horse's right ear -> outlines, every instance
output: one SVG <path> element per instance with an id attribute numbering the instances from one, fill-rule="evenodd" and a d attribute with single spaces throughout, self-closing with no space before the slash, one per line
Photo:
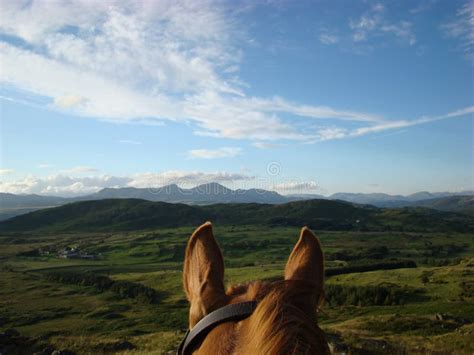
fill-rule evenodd
<path id="1" fill-rule="evenodd" d="M 315 291 L 322 291 L 324 286 L 324 259 L 322 249 L 318 238 L 306 226 L 301 229 L 299 240 L 295 246 L 289 258 L 285 268 L 285 280 L 296 280 L 308 282 L 314 284 L 316 288 Z"/>
<path id="2" fill-rule="evenodd" d="M 211 222 L 207 222 L 196 229 L 189 240 L 186 251 L 185 258 L 183 276 L 183 281 L 184 287 L 187 297 L 191 304 L 189 322 L 191 328 L 202 318 L 225 303 L 226 297 L 224 287 L 224 264 L 222 254 L 218 245 L 213 235 Z"/>

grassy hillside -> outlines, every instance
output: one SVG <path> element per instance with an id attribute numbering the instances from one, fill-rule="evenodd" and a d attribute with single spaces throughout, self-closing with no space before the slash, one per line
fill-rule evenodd
<path id="1" fill-rule="evenodd" d="M 204 213 L 198 209 L 184 204 L 172 204 L 134 199 L 116 199 L 112 200 L 100 200 L 71 203 L 63 206 L 35 211 L 0 223 L 0 230 L 7 231 L 27 231 L 40 230 L 54 232 L 59 231 L 120 230 L 145 229 L 158 226 L 174 226 L 184 221 L 190 221 L 186 224 L 199 224 L 205 217 Z"/>
<path id="2" fill-rule="evenodd" d="M 203 206 L 191 206 L 183 204 L 173 204 L 135 199 L 112 199 L 71 203 L 63 206 L 31 212 L 0 223 L 0 231 L 40 231 L 44 232 L 87 231 L 123 231 L 199 224 L 207 220 L 226 225 L 253 225 L 296 226 L 307 225 L 318 230 L 365 230 L 370 231 L 393 230 L 422 231 L 454 231 L 463 232 L 474 231 L 474 218 L 464 215 L 421 208 L 379 209 L 371 206 L 357 205 L 343 201 L 315 200 L 299 201 L 279 205 L 257 204 L 222 204 Z"/>
<path id="3" fill-rule="evenodd" d="M 188 305 L 182 288 L 181 273 L 186 243 L 195 226 L 176 228 L 158 228 L 145 231 L 32 234 L 25 238 L 22 234 L 0 234 L 0 333 L 14 327 L 20 334 L 12 340 L 22 340 L 23 349 L 17 353 L 34 353 L 46 349 L 69 350 L 79 354 L 125 352 L 129 354 L 173 354 L 187 326 Z M 323 245 L 328 273 L 325 302 L 320 317 L 320 322 L 332 344 L 343 353 L 363 354 L 438 353 L 471 354 L 474 350 L 472 339 L 474 316 L 473 234 L 404 232 L 316 231 Z M 223 251 L 226 267 L 226 285 L 235 284 L 257 279 L 282 277 L 285 263 L 298 237 L 299 228 L 267 226 L 227 226 L 215 223 L 214 233 Z M 67 247 L 79 247 L 84 253 L 96 255 L 94 260 L 60 258 L 57 253 Z M 387 270 L 384 265 L 393 264 L 394 260 L 415 262 L 417 267 Z M 337 275 L 330 271 L 343 269 L 346 273 Z"/>
<path id="4" fill-rule="evenodd" d="M 439 210 L 444 211 L 448 211 L 467 214 L 473 216 L 474 216 L 474 196 L 449 196 L 451 197 L 438 198 L 419 201 L 413 204 L 420 207 L 425 207 Z"/>

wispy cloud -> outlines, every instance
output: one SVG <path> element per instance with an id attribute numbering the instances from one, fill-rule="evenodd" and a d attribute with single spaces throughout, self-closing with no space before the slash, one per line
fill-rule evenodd
<path id="1" fill-rule="evenodd" d="M 131 140 L 125 139 L 123 140 L 119 140 L 119 143 L 133 145 L 141 145 L 142 143 L 142 142 L 134 140 Z"/>
<path id="2" fill-rule="evenodd" d="M 14 169 L 11 169 L 4 168 L 0 169 L 0 176 L 5 175 L 11 174 L 14 173 Z"/>
<path id="3" fill-rule="evenodd" d="M 260 149 L 269 149 L 279 147 L 280 145 L 275 143 L 263 142 L 255 142 L 251 144 L 253 145 L 253 146 Z"/>
<path id="4" fill-rule="evenodd" d="M 286 182 L 275 184 L 271 186 L 271 189 L 275 190 L 284 194 L 291 193 L 305 193 L 314 192 L 320 189 L 316 181 L 289 181 Z"/>
<path id="5" fill-rule="evenodd" d="M 339 37 L 335 35 L 326 33 L 324 33 L 319 35 L 319 41 L 324 44 L 329 45 L 335 44 L 339 42 Z"/>
<path id="6" fill-rule="evenodd" d="M 195 134 L 214 137 L 253 140 L 257 147 L 283 140 L 310 142 L 321 140 L 338 139 L 405 125 L 420 124 L 415 121 L 392 121 L 383 115 L 321 105 L 299 103 L 280 97 L 257 97 L 246 94 L 246 85 L 238 76 L 238 68 L 243 54 L 239 48 L 243 28 L 232 14 L 226 13 L 223 5 L 212 1 L 90 2 L 74 1 L 58 2 L 30 1 L 27 5 L 12 1 L 2 3 L 2 20 L 0 30 L 19 41 L 0 42 L 0 54 L 2 58 L 1 82 L 22 92 L 33 93 L 47 101 L 44 107 L 109 121 L 159 125 L 166 121 L 180 122 L 191 126 Z M 384 4 L 376 3 L 360 16 L 350 21 L 349 26 L 354 41 L 364 42 L 374 36 L 393 36 L 412 46 L 417 40 L 409 21 L 389 21 Z M 189 153 L 191 157 L 210 158 L 234 156 L 241 152 L 237 149 L 224 150 L 195 149 Z M 319 40 L 328 44 L 339 42 L 341 37 L 328 32 L 320 35 Z M 352 122 L 362 126 L 357 133 L 341 126 L 342 122 Z M 468 36 L 466 31 L 452 25 L 449 31 L 454 36 Z M 460 18 L 472 18 L 471 7 L 465 6 L 459 14 Z M 319 129 L 310 128 L 314 119 L 326 127 Z M 121 140 L 125 144 L 136 144 L 131 140 Z"/>
<path id="7" fill-rule="evenodd" d="M 12 181 L 4 182 L 0 182 L 0 191 L 5 192 L 19 194 L 39 194 L 48 195 L 71 196 L 79 195 L 96 192 L 101 189 L 107 187 L 121 187 L 127 184 L 131 179 L 127 177 L 116 177 L 104 175 L 103 176 L 87 177 L 68 176 L 63 174 L 53 175 L 45 177 L 37 177 L 30 175 L 24 178 Z"/>
<path id="8" fill-rule="evenodd" d="M 353 30 L 353 41 L 358 42 L 365 41 L 369 33 L 377 28 L 382 21 L 382 16 L 377 12 L 373 12 L 371 11 L 362 15 L 359 19 L 355 20 L 350 19 L 349 24 L 350 29 Z"/>
<path id="9" fill-rule="evenodd" d="M 384 120 L 381 116 L 343 109 L 290 102 L 282 98 L 253 97 L 246 95 L 237 71 L 241 55 L 236 42 L 241 31 L 237 19 L 230 19 L 222 6 L 211 1 L 187 2 L 116 2 L 95 4 L 80 1 L 47 3 L 34 0 L 25 6 L 15 2 L 6 2 L 2 8 L 4 17 L 0 29 L 11 36 L 21 39 L 22 46 L 15 42 L 1 42 L 0 47 L 2 62 L 1 81 L 9 86 L 50 99 L 49 108 L 116 122 L 161 123 L 165 120 L 194 123 L 196 134 L 236 139 L 265 140 L 287 139 L 292 140 L 307 140 L 313 138 L 313 134 L 288 121 L 281 119 L 280 114 L 297 116 L 307 119 L 340 120 L 370 122 Z M 337 41 L 335 36 L 326 35 L 322 40 L 328 42 Z"/>
<path id="10" fill-rule="evenodd" d="M 337 139 L 346 138 L 348 130 L 344 128 L 334 127 L 328 127 L 330 128 L 325 128 L 318 130 L 318 139 L 322 141 Z"/>
<path id="11" fill-rule="evenodd" d="M 413 32 L 412 23 L 406 20 L 396 21 L 389 20 L 385 14 L 386 10 L 385 6 L 379 3 L 374 5 L 357 19 L 351 19 L 349 22 L 349 27 L 352 31 L 352 38 L 354 42 L 364 42 L 375 36 L 380 36 L 389 34 L 393 35 L 401 41 L 411 46 L 413 46 L 416 42 L 416 34 Z"/>
<path id="12" fill-rule="evenodd" d="M 165 186 L 171 184 L 176 184 L 183 187 L 190 187 L 213 182 L 221 183 L 231 187 L 240 182 L 251 181 L 255 180 L 255 176 L 241 173 L 235 173 L 223 171 L 208 172 L 194 171 L 168 170 L 168 171 L 153 173 L 151 172 L 132 175 L 127 185 L 128 186 L 140 188 L 149 188 Z"/>
<path id="13" fill-rule="evenodd" d="M 188 151 L 188 156 L 191 158 L 208 159 L 225 158 L 230 157 L 234 157 L 241 154 L 242 149 L 237 147 L 223 147 L 216 149 L 196 149 Z"/>
<path id="14" fill-rule="evenodd" d="M 57 107 L 66 109 L 74 107 L 79 105 L 85 102 L 87 100 L 83 97 L 78 95 L 69 95 L 65 96 L 59 97 L 54 98 L 54 103 Z"/>
<path id="15" fill-rule="evenodd" d="M 225 184 L 231 187 L 240 182 L 253 181 L 255 177 L 243 174 L 219 171 L 215 172 L 183 171 L 166 171 L 155 173 L 150 172 L 135 174 L 128 176 L 113 176 L 109 175 L 91 176 L 69 176 L 64 174 L 54 175 L 43 177 L 28 176 L 14 181 L 0 182 L 0 192 L 6 192 L 18 194 L 29 194 L 33 193 L 47 195 L 72 196 L 82 195 L 96 192 L 104 188 L 136 187 L 137 188 L 157 188 L 171 184 L 177 184 L 183 187 L 189 187 L 211 182 L 217 182 Z"/>
<path id="16" fill-rule="evenodd" d="M 385 6 L 381 3 L 377 3 L 372 6 L 372 11 L 376 13 L 383 12 L 385 10 Z"/>
<path id="17" fill-rule="evenodd" d="M 48 163 L 41 163 L 36 166 L 41 169 L 46 169 L 54 167 L 55 166 Z"/>
<path id="18" fill-rule="evenodd" d="M 430 9 L 434 4 L 437 0 L 422 0 L 418 5 L 414 7 L 409 10 L 410 14 L 411 14 L 415 15 L 426 11 Z"/>
<path id="19" fill-rule="evenodd" d="M 412 120 L 401 120 L 389 121 L 375 124 L 370 126 L 362 127 L 351 130 L 338 128 L 322 129 L 318 131 L 318 136 L 316 140 L 323 141 L 327 140 L 349 138 L 354 137 L 358 137 L 373 133 L 377 133 L 396 129 L 405 128 L 417 125 L 425 124 L 441 120 L 462 117 L 474 115 L 474 106 L 471 106 L 442 115 L 430 117 L 422 117 Z"/>
<path id="20" fill-rule="evenodd" d="M 95 173 L 99 171 L 98 169 L 92 167 L 86 166 L 78 166 L 63 170 L 61 172 L 65 174 L 80 174 Z"/>
<path id="21" fill-rule="evenodd" d="M 400 39 L 412 46 L 416 43 L 416 38 L 412 30 L 412 24 L 407 21 L 402 21 L 397 24 L 389 24 L 381 26 L 381 31 L 388 33 L 391 33 L 396 36 Z"/>
<path id="22" fill-rule="evenodd" d="M 441 29 L 444 35 L 447 37 L 458 39 L 460 43 L 460 47 L 467 57 L 474 63 L 474 1 L 468 1 L 459 8 L 456 14 L 456 18 L 449 22 L 441 25 Z"/>
<path id="23" fill-rule="evenodd" d="M 222 95 L 214 91 L 207 91 L 178 99 L 166 95 L 154 96 L 118 84 L 108 79 L 100 78 L 96 75 L 89 75 L 75 68 L 4 43 L 0 46 L 5 70 L 1 73 L 3 81 L 43 95 L 54 96 L 65 88 L 77 92 L 76 96 L 85 98 L 80 105 L 72 105 L 68 108 L 77 114 L 118 121 L 133 121 L 138 119 L 145 123 L 156 118 L 160 123 L 163 119 L 186 122 L 192 119 L 198 126 L 196 133 L 235 139 L 247 138 L 252 139 L 304 139 L 306 132 L 300 132 L 294 127 L 278 118 L 277 113 L 287 113 L 307 118 L 370 121 L 381 119 L 375 115 L 345 110 L 340 110 L 325 106 L 303 105 L 289 102 L 281 98 L 265 98 Z M 108 94 L 113 91 L 113 96 Z"/>

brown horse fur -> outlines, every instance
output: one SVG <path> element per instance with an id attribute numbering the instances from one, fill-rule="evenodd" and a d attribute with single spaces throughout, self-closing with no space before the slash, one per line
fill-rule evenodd
<path id="1" fill-rule="evenodd" d="M 257 354 L 329 354 L 329 349 L 323 332 L 317 325 L 317 311 L 322 302 L 324 282 L 324 259 L 319 240 L 307 227 L 302 228 L 299 239 L 292 252 L 285 267 L 284 280 L 271 282 L 256 281 L 243 285 L 231 287 L 226 292 L 224 288 L 224 264 L 221 251 L 213 235 L 211 222 L 207 222 L 201 226 L 192 234 L 186 250 L 183 279 L 185 292 L 190 303 L 189 324 L 190 329 L 201 319 L 211 312 L 225 305 L 255 300 L 259 303 L 252 316 L 240 321 L 223 323 L 214 328 L 195 349 L 195 354 L 229 354 L 242 355 Z"/>

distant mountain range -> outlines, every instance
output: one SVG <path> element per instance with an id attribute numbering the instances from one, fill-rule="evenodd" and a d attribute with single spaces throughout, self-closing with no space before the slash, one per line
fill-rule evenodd
<path id="1" fill-rule="evenodd" d="M 0 222 L 0 232 L 37 232 L 45 233 L 68 232 L 109 232 L 152 229 L 162 227 L 196 226 L 209 219 L 219 225 L 258 225 L 299 227 L 306 225 L 317 230 L 399 231 L 425 232 L 429 231 L 444 232 L 474 232 L 474 217 L 457 213 L 436 211 L 432 209 L 407 207 L 394 209 L 373 207 L 369 205 L 361 205 L 335 200 L 311 200 L 299 201 L 281 204 L 231 203 L 206 205 L 202 206 L 149 201 L 137 199 L 106 199 L 102 200 L 76 202 L 62 206 L 40 210 L 19 216 Z"/>
<path id="2" fill-rule="evenodd" d="M 79 200 L 94 200 L 114 198 L 135 198 L 144 199 L 150 201 L 156 201 L 176 203 L 195 204 L 234 203 L 263 203 L 276 204 L 288 202 L 290 199 L 274 191 L 270 191 L 261 189 L 233 190 L 217 183 L 210 183 L 197 186 L 189 189 L 181 188 L 175 184 L 169 185 L 159 188 L 149 189 L 151 188 L 120 188 L 116 189 L 110 188 L 106 188 L 94 194 L 81 197 Z"/>
<path id="3" fill-rule="evenodd" d="M 399 207 L 410 206 L 419 201 L 424 201 L 456 196 L 474 196 L 474 191 L 466 191 L 453 193 L 449 192 L 438 192 L 432 193 L 424 191 L 405 196 L 401 195 L 393 195 L 382 193 L 337 193 L 333 194 L 328 197 L 322 197 L 319 195 L 299 195 L 307 198 L 311 198 L 311 196 L 316 196 L 313 198 L 324 198 L 334 200 L 341 200 L 361 204 L 370 204 L 379 207 Z"/>
<path id="4" fill-rule="evenodd" d="M 153 189 L 128 187 L 124 188 L 105 188 L 96 193 L 78 197 L 68 198 L 54 196 L 28 195 L 18 195 L 7 193 L 0 193 L 0 220 L 4 220 L 9 218 L 43 208 L 58 206 L 77 201 L 112 199 L 128 199 L 132 198 L 158 202 L 181 203 L 192 205 L 204 205 L 220 203 L 250 203 L 281 204 L 301 200 L 317 199 L 340 200 L 360 204 L 369 204 L 378 207 L 414 207 L 419 206 L 474 215 L 474 191 L 467 191 L 459 193 L 440 192 L 438 193 L 420 192 L 407 196 L 378 193 L 336 193 L 327 197 L 321 195 L 309 194 L 282 195 L 276 192 L 261 189 L 233 190 L 217 183 L 210 183 L 191 188 L 181 188 L 175 184 Z"/>

